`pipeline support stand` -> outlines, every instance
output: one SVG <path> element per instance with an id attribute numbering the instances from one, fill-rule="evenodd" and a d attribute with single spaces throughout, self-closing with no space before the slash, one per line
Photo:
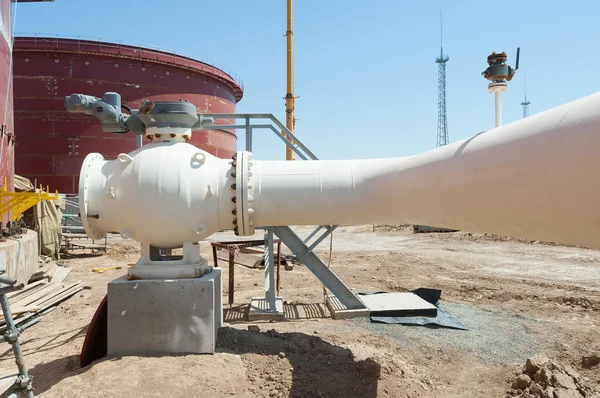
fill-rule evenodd
<path id="1" fill-rule="evenodd" d="M 258 320 L 282 320 L 285 318 L 283 302 L 282 298 L 277 296 L 279 288 L 279 274 L 276 283 L 275 276 L 276 270 L 275 266 L 274 245 L 274 236 L 272 228 L 266 228 L 264 236 L 265 293 L 265 297 L 253 297 L 248 314 L 249 321 Z M 280 253 L 278 253 L 278 264 L 280 260 Z M 280 268 L 277 265 L 277 270 Z"/>

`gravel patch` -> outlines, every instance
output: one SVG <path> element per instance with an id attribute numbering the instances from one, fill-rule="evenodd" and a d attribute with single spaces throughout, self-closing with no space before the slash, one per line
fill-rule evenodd
<path id="1" fill-rule="evenodd" d="M 368 318 L 357 318 L 347 321 L 353 326 L 369 330 L 372 334 L 383 335 L 401 342 L 410 346 L 417 346 L 426 340 L 428 345 L 437 344 L 442 348 L 448 347 L 458 352 L 471 354 L 487 362 L 505 364 L 522 363 L 529 357 L 537 353 L 540 345 L 531 327 L 538 322 L 531 318 L 499 312 L 491 309 L 482 309 L 471 305 L 448 303 L 443 303 L 442 307 L 457 318 L 469 330 L 465 331 L 442 328 L 371 323 Z"/>

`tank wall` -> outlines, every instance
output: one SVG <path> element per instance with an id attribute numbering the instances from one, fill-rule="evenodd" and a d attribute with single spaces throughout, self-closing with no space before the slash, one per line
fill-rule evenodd
<path id="1" fill-rule="evenodd" d="M 0 184 L 3 184 L 4 179 L 6 178 L 9 191 L 12 191 L 14 186 L 14 134 L 13 111 L 13 88 L 10 83 L 12 75 L 10 67 L 11 53 L 11 13 L 10 0 L 0 0 L 0 180 Z M 2 214 L 2 221 L 4 224 L 9 221 L 9 214 Z"/>
<path id="2" fill-rule="evenodd" d="M 240 93 L 235 93 L 231 86 L 212 73 L 182 65 L 158 63 L 151 59 L 119 57 L 119 54 L 101 54 L 94 52 L 70 51 L 55 51 L 44 48 L 32 47 L 30 43 L 16 41 L 14 54 L 15 128 L 18 134 L 16 150 L 16 172 L 62 193 L 77 193 L 79 182 L 79 172 L 85 156 L 91 152 L 99 152 L 107 159 L 114 159 L 120 153 L 132 151 L 136 146 L 134 134 L 114 134 L 102 132 L 100 123 L 94 117 L 67 113 L 64 109 L 64 96 L 80 93 L 101 97 L 105 92 L 114 91 L 121 94 L 123 103 L 132 108 L 138 108 L 141 100 L 187 100 L 196 105 L 198 112 L 207 113 L 233 113 Z M 193 133 L 190 143 L 218 157 L 227 158 L 232 156 L 236 148 L 236 137 L 234 132 L 210 130 Z M 232 119 L 221 123 L 234 123 Z"/>

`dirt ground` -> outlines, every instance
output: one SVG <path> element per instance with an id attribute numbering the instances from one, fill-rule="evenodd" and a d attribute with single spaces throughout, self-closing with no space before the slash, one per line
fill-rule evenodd
<path id="1" fill-rule="evenodd" d="M 220 331 L 216 355 L 105 358 L 83 369 L 79 368 L 79 355 L 88 323 L 105 293 L 108 282 L 126 273 L 127 264 L 137 260 L 139 244 L 112 238 L 108 255 L 70 255 L 64 259 L 72 269 L 67 281 L 83 280 L 88 287 L 21 334 L 26 363 L 34 377 L 35 396 L 44 397 L 418 397 L 503 397 L 529 358 L 540 353 L 558 363 L 574 368 L 586 384 L 600 388 L 600 366 L 582 367 L 582 356 L 600 352 L 600 251 L 520 241 L 469 233 L 415 234 L 404 228 L 343 227 L 334 232 L 331 268 L 353 289 L 369 291 L 406 291 L 420 287 L 442 289 L 443 306 L 467 327 L 468 331 L 370 323 L 368 319 L 332 320 L 323 302 L 323 287 L 304 266 L 295 266 L 292 271 L 281 271 L 281 296 L 287 301 L 285 322 L 253 322 L 261 331 L 250 331 L 242 313 L 253 296 L 260 296 L 264 285 L 263 271 L 236 266 L 235 305 L 225 307 L 225 327 Z M 0 359 L 0 368 L 11 368 L 15 363 L 6 345 Z M 124 268 L 100 274 L 92 273 L 91 267 L 116 265 Z M 209 243 L 202 242 L 202 255 L 213 261 Z M 317 251 L 327 261 L 329 239 Z M 230 240 L 230 234 L 217 234 L 213 240 Z M 306 236 L 311 228 L 297 228 L 297 233 Z M 227 263 L 223 261 L 225 284 L 227 288 Z"/>

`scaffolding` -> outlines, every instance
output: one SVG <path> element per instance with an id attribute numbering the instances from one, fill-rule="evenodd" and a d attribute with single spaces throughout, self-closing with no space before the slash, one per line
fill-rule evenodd
<path id="1" fill-rule="evenodd" d="M 7 181 L 5 177 L 3 185 L 0 188 L 0 214 L 3 215 L 8 212 L 12 211 L 11 220 L 14 223 L 20 220 L 24 212 L 42 201 L 49 200 L 59 200 L 59 195 L 57 190 L 54 194 L 49 194 L 49 187 L 47 187 L 45 192 L 40 184 L 40 189 L 32 192 L 9 192 L 7 186 Z M 8 198 L 7 202 L 4 198 Z"/>

